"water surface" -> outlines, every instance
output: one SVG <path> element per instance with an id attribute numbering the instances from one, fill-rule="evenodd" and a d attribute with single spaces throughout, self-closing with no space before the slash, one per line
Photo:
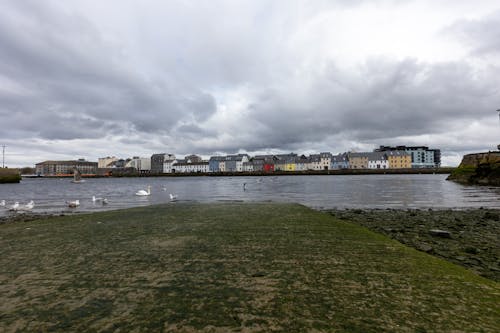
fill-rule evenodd
<path id="1" fill-rule="evenodd" d="M 24 179 L 18 184 L 0 184 L 0 200 L 5 199 L 10 206 L 16 201 L 24 204 L 31 200 L 36 202 L 35 212 L 80 212 L 133 207 L 170 202 L 169 193 L 178 195 L 179 202 L 226 202 L 230 201 L 259 202 L 267 201 L 300 203 L 315 209 L 342 208 L 434 208 L 438 209 L 453 208 L 457 209 L 480 207 L 500 208 L 500 188 L 477 186 L 466 186 L 444 180 L 448 175 L 416 175 L 363 175 L 295 176 L 239 177 L 181 177 L 113 178 L 86 179 L 83 184 L 72 184 L 69 179 L 52 179 L 44 178 Z M 151 185 L 151 196 L 141 197 L 134 195 L 138 190 L 145 189 Z M 81 207 L 74 209 L 68 208 L 65 201 L 80 199 Z M 109 204 L 104 206 L 91 200 L 92 196 L 108 198 Z M 8 214 L 7 209 L 0 209 L 0 215 Z"/>

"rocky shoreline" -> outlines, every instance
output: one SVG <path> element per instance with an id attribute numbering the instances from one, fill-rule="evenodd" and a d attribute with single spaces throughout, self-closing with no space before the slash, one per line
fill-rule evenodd
<path id="1" fill-rule="evenodd" d="M 482 276 L 500 282 L 500 210 L 480 209 L 467 210 L 421 210 L 417 209 L 409 210 L 381 209 L 369 210 L 354 209 L 338 210 L 327 210 L 330 214 L 340 219 L 349 221 L 365 227 L 375 232 L 383 234 L 404 244 L 462 266 L 473 271 Z"/>

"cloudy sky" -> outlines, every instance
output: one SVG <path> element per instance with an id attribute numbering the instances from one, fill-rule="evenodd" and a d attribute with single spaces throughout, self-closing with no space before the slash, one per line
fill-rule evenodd
<path id="1" fill-rule="evenodd" d="M 241 152 L 254 153 L 288 152 L 307 153 L 322 151 L 368 151 L 379 145 L 425 145 L 442 150 L 444 165 L 457 165 L 464 153 L 492 150 L 500 143 L 500 123 L 496 109 L 500 109 L 500 2 L 484 0 L 420 0 L 322 1 L 268 0 L 105 1 L 93 0 L 5 0 L 0 2 L 0 145 L 6 145 L 6 166 L 28 166 L 46 159 L 96 159 L 110 154 L 121 157 L 146 156 L 156 152 L 209 155 Z"/>

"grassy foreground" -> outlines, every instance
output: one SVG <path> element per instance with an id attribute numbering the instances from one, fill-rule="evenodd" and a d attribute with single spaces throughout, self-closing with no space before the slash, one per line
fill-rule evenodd
<path id="1" fill-rule="evenodd" d="M 299 205 L 281 204 L 232 204 L 210 205 L 172 204 L 0 225 L 0 332 L 52 331 L 151 332 L 261 332 L 272 331 L 295 332 L 497 332 L 500 324 L 500 287 L 498 283 L 478 276 L 463 268 L 415 250 L 363 228 Z"/>

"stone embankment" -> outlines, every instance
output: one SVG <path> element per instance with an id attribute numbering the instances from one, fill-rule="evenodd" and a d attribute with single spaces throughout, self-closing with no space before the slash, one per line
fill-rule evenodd
<path id="1" fill-rule="evenodd" d="M 19 183 L 21 179 L 21 177 L 18 169 L 17 169 L 0 168 L 0 184 L 5 183 Z"/>
<path id="2" fill-rule="evenodd" d="M 500 211 L 483 209 L 463 210 L 395 210 L 391 209 L 383 210 L 372 210 L 350 209 L 329 211 L 333 215 L 341 219 L 361 225 L 371 230 L 388 236 L 402 243 L 422 251 L 444 259 L 467 268 L 485 277 L 500 282 Z"/>
<path id="3" fill-rule="evenodd" d="M 447 179 L 458 182 L 459 183 L 473 185 L 479 185 L 500 186 L 500 152 L 488 152 L 484 153 L 478 153 L 465 155 L 459 167 L 454 170 Z"/>

